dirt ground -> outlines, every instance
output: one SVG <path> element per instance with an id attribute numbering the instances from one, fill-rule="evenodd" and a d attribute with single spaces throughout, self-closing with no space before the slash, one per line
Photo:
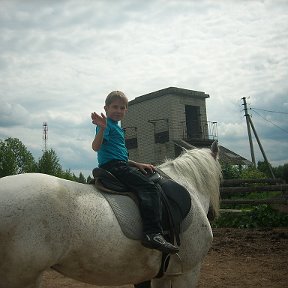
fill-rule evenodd
<path id="1" fill-rule="evenodd" d="M 279 288 L 288 287 L 288 228 L 281 228 L 265 230 L 231 229 L 214 229 L 214 240 L 213 245 L 203 263 L 198 288 L 202 288 L 206 287 L 213 288 L 241 288 L 246 287 Z M 100 286 L 95 286 L 81 283 L 67 278 L 51 270 L 45 272 L 43 281 L 42 288 L 61 288 L 65 287 L 74 288 L 95 288 Z M 132 288 L 133 286 L 128 285 L 126 286 L 121 286 L 121 288 Z"/>

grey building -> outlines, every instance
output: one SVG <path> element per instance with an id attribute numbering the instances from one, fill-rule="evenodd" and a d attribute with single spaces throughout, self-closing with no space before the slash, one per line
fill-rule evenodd
<path id="1" fill-rule="evenodd" d="M 122 126 L 125 130 L 126 144 L 129 151 L 129 157 L 135 161 L 159 164 L 168 158 L 173 159 L 181 153 L 183 147 L 187 148 L 200 147 L 207 147 L 211 145 L 213 141 L 217 139 L 217 123 L 207 121 L 206 106 L 206 100 L 210 96 L 203 92 L 173 87 L 163 89 L 140 96 L 129 102 L 128 112 L 125 118 L 122 122 Z"/>

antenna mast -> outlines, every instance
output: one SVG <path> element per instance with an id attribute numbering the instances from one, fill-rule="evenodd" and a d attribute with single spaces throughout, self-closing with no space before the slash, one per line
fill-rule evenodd
<path id="1" fill-rule="evenodd" d="M 48 133 L 48 126 L 47 122 L 43 122 L 43 135 L 44 151 L 42 152 L 46 152 L 47 151 L 47 147 Z"/>

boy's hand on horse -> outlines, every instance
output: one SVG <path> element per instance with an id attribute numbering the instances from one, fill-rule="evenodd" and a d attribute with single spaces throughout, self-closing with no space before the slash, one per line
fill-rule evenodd
<path id="1" fill-rule="evenodd" d="M 141 163 L 140 163 L 133 161 L 129 160 L 129 164 L 132 166 L 134 166 L 140 170 L 143 174 L 152 173 L 156 172 L 155 171 L 155 166 L 151 164 Z"/>
<path id="2" fill-rule="evenodd" d="M 96 125 L 100 126 L 100 127 L 105 129 L 107 125 L 107 118 L 102 112 L 101 115 L 97 114 L 96 112 L 92 112 L 91 115 L 92 123 Z"/>

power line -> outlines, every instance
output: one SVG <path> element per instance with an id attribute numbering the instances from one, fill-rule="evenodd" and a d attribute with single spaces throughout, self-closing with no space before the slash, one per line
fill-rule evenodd
<path id="1" fill-rule="evenodd" d="M 271 121 L 265 118 L 260 114 L 256 111 L 255 112 L 255 108 L 250 108 L 250 110 L 252 110 L 264 120 L 270 123 L 276 127 L 280 129 L 286 133 L 288 134 L 288 131 L 282 128 Z"/>
<path id="2" fill-rule="evenodd" d="M 282 112 L 270 110 L 268 110 L 257 108 L 253 108 L 253 110 L 259 110 L 272 113 L 287 114 L 288 114 L 288 112 Z M 252 109 L 251 107 L 250 109 Z"/>

